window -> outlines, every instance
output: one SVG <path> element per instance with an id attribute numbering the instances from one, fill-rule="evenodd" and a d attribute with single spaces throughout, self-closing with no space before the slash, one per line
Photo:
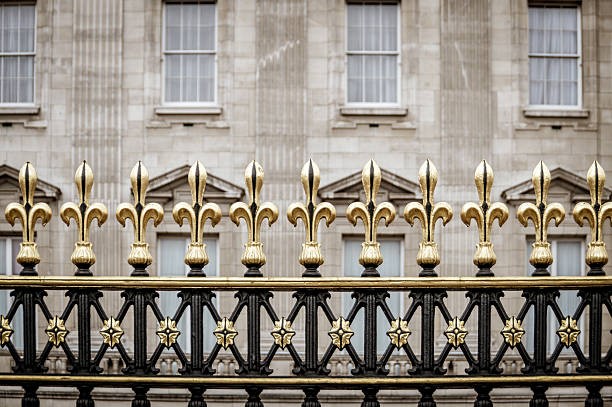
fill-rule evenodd
<path id="1" fill-rule="evenodd" d="M 580 71 L 581 67 L 579 9 L 575 7 L 552 7 L 534 6 L 529 8 L 529 95 L 530 105 L 565 106 L 571 106 L 578 107 L 581 103 L 581 88 Z"/>
<path id="2" fill-rule="evenodd" d="M 399 101 L 398 93 L 399 83 L 399 4 L 363 2 L 365 3 L 351 3 L 347 5 L 347 104 L 388 104 L 397 105 Z"/>
<path id="3" fill-rule="evenodd" d="M 21 239 L 18 237 L 6 237 L 0 237 L 0 275 L 18 275 L 21 270 L 21 266 L 17 263 L 16 258 L 20 248 Z M 23 320 L 21 306 L 12 319 L 10 325 L 14 331 L 10 339 L 18 349 L 23 347 Z M 13 297 L 10 296 L 10 290 L 0 290 L 0 313 L 5 317 L 13 302 Z"/>
<path id="4" fill-rule="evenodd" d="M 215 4 L 207 3 L 166 3 L 164 21 L 164 102 L 168 104 L 213 104 L 216 99 L 216 19 Z"/>
<path id="5" fill-rule="evenodd" d="M 0 6 L 0 104 L 33 104 L 34 98 L 34 68 L 35 46 L 35 6 L 31 4 L 9 4 Z"/>
<path id="6" fill-rule="evenodd" d="M 584 274 L 584 241 L 581 239 L 549 239 L 553 256 L 553 263 L 548 270 L 552 276 L 580 276 Z M 561 290 L 557 302 L 564 316 L 573 315 L 577 308 L 580 301 L 576 291 Z M 559 341 L 559 337 L 556 333 L 559 327 L 559 322 L 549 307 L 548 314 L 548 352 L 551 354 Z M 527 241 L 527 275 L 531 275 L 533 268 L 529 263 L 528 259 L 530 255 L 533 241 Z M 527 332 L 534 332 L 532 317 L 527 319 L 525 326 Z M 533 336 L 527 340 L 526 346 L 529 351 L 533 351 Z M 578 341 L 582 341 L 582 335 L 578 337 Z M 573 352 L 570 350 L 564 349 L 564 352 Z M 533 314 L 532 310 L 529 314 Z"/>
<path id="7" fill-rule="evenodd" d="M 403 275 L 403 242 L 401 238 L 379 238 L 380 248 L 384 261 L 382 265 L 377 268 L 382 277 L 398 277 Z M 359 277 L 363 271 L 363 267 L 359 263 L 359 257 L 361 249 L 362 238 L 344 238 L 344 276 L 351 277 Z M 382 311 L 378 308 L 377 319 L 377 351 L 380 355 L 384 352 L 390 342 L 386 333 L 390 326 Z M 363 330 L 358 328 L 364 326 L 363 308 L 351 324 L 355 333 L 351 339 L 351 342 L 359 354 L 363 355 Z M 402 309 L 402 297 L 400 292 L 390 292 L 390 296 L 386 301 L 396 318 Z M 351 297 L 351 293 L 345 293 L 343 296 L 343 311 L 342 316 L 346 317 L 353 305 L 354 301 Z"/>
<path id="8" fill-rule="evenodd" d="M 169 235 L 158 237 L 158 253 L 159 259 L 158 263 L 159 271 L 158 275 L 166 277 L 180 277 L 185 276 L 189 269 L 184 263 L 184 258 L 190 239 L 184 236 Z M 204 238 L 206 246 L 206 251 L 209 257 L 209 264 L 203 269 L 208 276 L 218 276 L 218 238 Z M 173 317 L 181 301 L 177 296 L 177 292 L 168 291 L 164 291 L 160 293 L 160 308 L 164 316 L 168 316 Z M 177 327 L 181 333 L 177 340 L 182 349 L 186 352 L 190 352 L 190 328 L 189 307 L 179 321 Z M 215 342 L 215 338 L 212 334 L 216 323 L 206 309 L 204 312 L 204 349 L 207 350 L 211 349 Z"/>

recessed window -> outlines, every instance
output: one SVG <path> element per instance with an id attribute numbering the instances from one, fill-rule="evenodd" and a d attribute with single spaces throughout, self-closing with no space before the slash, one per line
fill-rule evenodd
<path id="1" fill-rule="evenodd" d="M 0 275 L 18 275 L 21 270 L 21 266 L 17 263 L 16 258 L 19 252 L 21 240 L 19 237 L 5 236 L 0 237 Z M 11 327 L 14 331 L 11 337 L 11 342 L 19 349 L 23 348 L 23 319 L 22 306 L 18 310 L 10 321 Z M 0 314 L 6 316 L 12 305 L 14 297 L 10 296 L 10 290 L 0 290 Z"/>
<path id="2" fill-rule="evenodd" d="M 384 262 L 377 269 L 382 277 L 399 277 L 403 275 L 403 240 L 398 237 L 379 237 L 380 247 Z M 359 264 L 359 257 L 362 246 L 363 238 L 349 237 L 343 239 L 344 247 L 344 277 L 360 277 L 364 267 Z M 391 341 L 385 333 L 389 330 L 390 325 L 380 307 L 377 312 L 377 353 L 382 355 Z M 364 332 L 359 328 L 364 326 L 364 310 L 360 309 L 351 325 L 354 332 L 351 342 L 359 354 L 363 356 L 364 346 Z M 394 316 L 403 318 L 402 309 L 402 294 L 398 292 L 390 292 L 387 303 Z M 351 293 L 344 293 L 342 298 L 343 302 L 343 311 L 342 316 L 346 318 L 354 303 L 354 299 L 351 298 Z"/>
<path id="3" fill-rule="evenodd" d="M 170 104 L 213 104 L 216 99 L 216 17 L 215 4 L 207 3 L 165 3 L 164 26 L 164 102 Z"/>
<path id="4" fill-rule="evenodd" d="M 180 235 L 160 235 L 158 239 L 158 275 L 165 277 L 185 277 L 189 269 L 184 263 L 184 257 L 191 238 Z M 204 269 L 207 276 L 218 276 L 218 239 L 214 237 L 206 237 L 204 241 L 209 259 L 209 263 Z M 177 323 L 177 327 L 181 333 L 177 339 L 178 343 L 185 352 L 191 352 L 191 336 L 189 307 Z M 164 315 L 173 318 L 181 300 L 174 291 L 161 291 L 160 296 L 160 309 Z M 215 338 L 212 333 L 216 325 L 216 323 L 205 308 L 204 313 L 204 349 L 206 353 L 215 345 Z"/>
<path id="5" fill-rule="evenodd" d="M 382 104 L 395 105 L 399 103 L 398 91 L 399 85 L 399 5 L 395 4 L 365 2 L 367 3 L 347 3 L 347 104 L 356 104 L 373 105 Z"/>
<path id="6" fill-rule="evenodd" d="M 571 106 L 576 107 L 581 104 L 580 89 L 581 85 L 580 72 L 581 57 L 580 52 L 580 36 L 579 11 L 578 7 L 552 7 L 531 6 L 529 10 L 529 97 L 530 105 L 539 106 Z"/>
<path id="7" fill-rule="evenodd" d="M 0 104 L 32 104 L 34 100 L 34 69 L 35 47 L 35 4 L 7 4 L 0 6 Z"/>

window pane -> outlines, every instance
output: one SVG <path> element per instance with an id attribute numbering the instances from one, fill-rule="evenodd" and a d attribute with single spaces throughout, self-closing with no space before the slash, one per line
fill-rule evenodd
<path id="1" fill-rule="evenodd" d="M 381 239 L 381 253 L 384 259 L 383 264 L 377 268 L 382 277 L 396 277 L 402 275 L 402 266 L 401 257 L 402 243 L 401 239 Z M 348 277 L 359 277 L 363 271 L 363 267 L 359 263 L 358 259 L 361 251 L 361 240 L 356 238 L 344 239 L 344 275 Z M 377 353 L 382 354 L 385 350 L 390 342 L 386 333 L 390 325 L 380 308 L 377 313 Z M 358 353 L 363 356 L 363 348 L 364 344 L 363 329 L 357 329 L 364 326 L 364 312 L 362 308 L 359 312 L 351 324 L 355 333 L 351 339 L 351 342 Z M 401 309 L 401 293 L 392 292 L 386 302 L 395 316 L 400 315 Z M 346 317 L 354 304 L 354 300 L 349 293 L 343 293 L 343 309 L 342 316 Z"/>
<path id="2" fill-rule="evenodd" d="M 529 14 L 530 38 L 530 53 L 563 54 L 577 54 L 577 19 L 578 9 L 575 7 L 568 8 L 554 7 L 529 7 Z"/>
<path id="3" fill-rule="evenodd" d="M 577 105 L 578 101 L 578 60 L 574 58 L 554 58 L 532 57 L 529 59 L 530 67 L 530 104 L 561 105 Z"/>

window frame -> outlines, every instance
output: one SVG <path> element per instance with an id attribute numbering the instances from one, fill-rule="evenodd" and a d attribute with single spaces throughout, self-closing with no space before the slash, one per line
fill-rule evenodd
<path id="1" fill-rule="evenodd" d="M 218 9 L 216 1 L 175 1 L 165 0 L 163 4 L 161 16 L 161 56 L 161 106 L 166 107 L 188 108 L 191 107 L 218 107 Z M 182 5 L 191 4 L 210 4 L 214 6 L 214 33 L 215 37 L 214 46 L 214 50 L 210 51 L 196 50 L 166 51 L 166 45 L 167 41 L 166 36 L 166 20 L 167 6 L 170 4 L 178 4 Z M 167 60 L 166 55 L 188 55 L 186 54 L 197 55 L 214 55 L 214 61 L 213 96 L 213 101 L 208 101 L 196 102 L 192 101 L 186 102 L 171 102 L 166 100 L 166 66 Z"/>
<path id="2" fill-rule="evenodd" d="M 400 1 L 387 1 L 383 0 L 379 1 L 358 1 L 354 0 L 345 2 L 344 13 L 345 26 L 344 31 L 344 94 L 345 106 L 351 108 L 396 108 L 401 107 L 402 100 L 401 96 L 402 72 L 402 67 L 401 16 L 402 10 Z M 348 42 L 349 38 L 348 31 L 349 26 L 348 21 L 348 7 L 351 5 L 366 5 L 369 4 L 387 4 L 394 5 L 397 10 L 397 51 L 349 51 L 348 46 Z M 396 102 L 351 102 L 348 97 L 349 91 L 348 62 L 349 55 L 395 55 L 397 60 L 396 63 Z"/>
<path id="3" fill-rule="evenodd" d="M 0 4 L 0 7 L 13 6 L 32 6 L 34 10 L 33 29 L 33 51 L 29 52 L 12 52 L 8 53 L 0 52 L 0 58 L 14 56 L 31 56 L 33 60 L 32 75 L 32 102 L 2 102 L 2 98 L 0 95 L 0 108 L 32 108 L 36 106 L 36 95 L 37 73 L 36 69 L 37 65 L 36 61 L 37 47 L 37 1 L 12 1 L 10 2 Z M 3 92 L 0 86 L 0 94 Z"/>
<path id="4" fill-rule="evenodd" d="M 386 241 L 399 241 L 400 245 L 399 252 L 400 252 L 399 267 L 400 272 L 399 277 L 403 277 L 405 274 L 405 243 L 406 239 L 404 235 L 378 235 L 376 241 L 382 245 Z M 363 242 L 363 236 L 351 234 L 346 234 L 341 236 L 341 243 L 342 247 L 341 256 L 341 263 L 342 277 L 347 277 L 345 273 L 346 268 L 345 259 L 346 246 L 345 242 L 350 241 Z M 346 298 L 350 298 L 352 291 L 343 291 L 340 297 L 341 302 L 340 307 L 341 312 L 337 316 L 346 317 L 345 312 Z M 399 298 L 399 317 L 403 319 L 405 307 L 405 296 L 402 292 L 398 292 Z M 358 354 L 364 350 L 356 348 Z M 339 354 L 346 354 L 346 350 L 342 350 Z M 379 356 L 383 354 L 385 350 L 381 353 L 376 352 Z M 358 264 L 358 259 L 354 259 L 356 264 Z M 384 331 L 386 333 L 389 328 L 388 326 Z M 377 324 L 380 328 L 380 319 Z M 388 322 L 383 319 L 382 321 L 388 324 Z M 381 343 L 377 340 L 377 346 Z M 394 354 L 399 350 L 395 349 Z M 380 312 L 379 308 L 376 313 Z M 354 345 L 352 341 L 350 342 Z"/>
<path id="5" fill-rule="evenodd" d="M 21 236 L 16 234 L 2 234 L 0 237 L 0 245 L 5 245 L 5 270 L 12 272 L 9 274 L 1 274 L 8 276 L 16 276 L 20 274 L 21 270 L 14 267 L 16 262 L 15 258 L 13 256 L 13 245 L 19 245 L 22 241 Z M 20 307 L 11 320 L 11 326 L 14 330 L 13 336 L 11 337 L 11 341 L 17 350 L 23 350 L 23 332 L 20 332 L 23 327 L 23 307 Z M 5 303 L 1 305 L 5 308 L 4 317 L 7 314 L 14 301 L 14 297 L 9 294 L 13 291 L 11 290 L 5 290 L 6 296 Z M 38 324 L 38 313 L 36 316 L 36 324 Z"/>
<path id="6" fill-rule="evenodd" d="M 582 17 L 580 4 L 548 3 L 528 3 L 527 24 L 527 47 L 528 83 L 527 87 L 528 91 L 528 100 L 527 109 L 536 110 L 548 110 L 552 111 L 559 110 L 583 110 L 583 97 L 582 90 L 583 86 L 582 69 L 583 60 L 582 53 Z M 577 26 L 576 47 L 576 55 L 568 54 L 555 54 L 531 53 L 529 49 L 529 44 L 531 39 L 530 32 L 529 8 L 547 8 L 551 9 L 560 8 L 569 8 L 576 9 Z M 577 69 L 576 73 L 577 77 L 577 103 L 574 105 L 552 104 L 531 104 L 531 87 L 530 62 L 532 57 L 536 58 L 561 58 L 576 59 L 577 63 Z"/>
<path id="7" fill-rule="evenodd" d="M 161 272 L 161 264 L 160 257 L 162 253 L 160 241 L 164 238 L 184 238 L 186 250 L 191 240 L 190 234 L 174 233 L 158 233 L 156 237 L 157 253 L 157 276 L 172 278 L 172 276 L 164 276 Z M 181 336 L 185 337 L 185 347 L 181 346 L 184 352 L 191 352 L 191 340 L 189 340 L 191 334 L 190 313 L 186 311 L 182 316 L 182 318 L 185 322 L 185 327 L 181 332 Z M 216 239 L 216 245 L 215 254 L 217 260 L 215 270 L 215 277 L 218 277 L 220 273 L 220 264 L 219 260 L 220 251 L 220 247 L 219 243 L 220 239 L 218 234 L 214 234 L 210 235 L 205 235 L 203 239 Z M 218 309 L 219 307 L 219 297 L 218 295 L 213 298 L 214 305 Z M 189 269 L 189 267 L 183 263 L 185 270 L 185 277 Z M 160 295 L 159 301 L 160 311 L 162 306 L 162 300 Z M 177 304 L 180 304 L 181 300 L 177 297 Z M 175 315 L 164 315 L 172 318 Z M 207 254 L 209 249 L 207 244 Z M 207 272 L 206 266 L 204 271 Z M 178 291 L 169 291 L 174 292 L 178 293 Z M 206 330 L 204 334 L 206 335 Z"/>

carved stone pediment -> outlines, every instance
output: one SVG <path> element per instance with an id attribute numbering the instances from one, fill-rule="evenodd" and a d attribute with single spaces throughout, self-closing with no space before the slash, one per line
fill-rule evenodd
<path id="1" fill-rule="evenodd" d="M 590 201 L 590 196 L 586 176 L 581 176 L 560 167 L 558 167 L 550 171 L 551 175 L 551 181 L 549 193 L 549 201 L 554 202 L 554 201 L 565 202 L 572 204 L 582 201 Z M 501 198 L 510 204 L 515 205 L 525 202 L 531 202 L 535 201 L 535 194 L 531 178 L 505 190 L 501 194 Z M 603 196 L 603 200 L 609 200 L 612 196 L 612 190 L 604 187 Z"/>
<path id="2" fill-rule="evenodd" d="M 0 165 L 0 194 L 1 200 L 20 202 L 21 200 L 21 191 L 19 185 L 19 170 L 6 164 Z M 57 201 L 61 196 L 61 189 L 39 178 L 37 181 L 34 198 L 36 202 L 40 201 L 49 203 L 53 201 Z"/>
<path id="3" fill-rule="evenodd" d="M 187 178 L 190 167 L 189 165 L 184 165 L 161 175 L 150 180 L 147 196 L 148 200 L 159 203 L 163 205 L 170 203 L 174 204 L 182 201 L 191 203 L 191 194 L 188 183 Z M 219 204 L 229 204 L 241 200 L 244 194 L 244 190 L 232 183 L 216 176 L 208 172 L 204 200 L 207 202 L 213 202 Z"/>
<path id="4" fill-rule="evenodd" d="M 389 201 L 396 206 L 399 207 L 413 201 L 418 201 L 421 194 L 420 187 L 417 183 L 413 182 L 387 170 L 381 169 L 382 182 L 377 197 L 377 202 Z M 349 204 L 353 202 L 364 200 L 364 196 L 361 171 L 359 171 L 319 189 L 319 195 L 322 200 L 327 201 L 335 205 Z"/>

